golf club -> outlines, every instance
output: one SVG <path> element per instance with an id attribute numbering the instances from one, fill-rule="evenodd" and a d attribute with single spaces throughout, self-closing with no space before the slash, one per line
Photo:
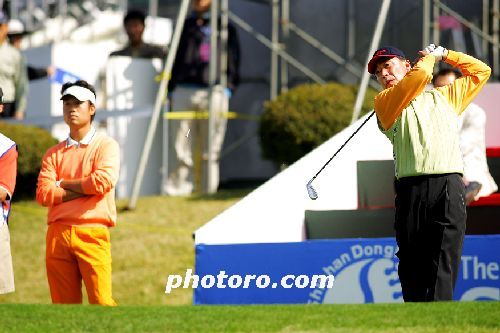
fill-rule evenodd
<path id="1" fill-rule="evenodd" d="M 333 159 L 352 138 L 368 121 L 375 113 L 375 111 L 373 111 L 365 120 L 353 133 L 342 145 L 335 153 L 322 167 L 312 178 L 313 179 L 309 180 L 306 186 L 307 191 L 309 196 L 311 200 L 315 200 L 319 197 L 315 189 L 313 188 L 312 183 L 315 179 L 323 170 Z"/>

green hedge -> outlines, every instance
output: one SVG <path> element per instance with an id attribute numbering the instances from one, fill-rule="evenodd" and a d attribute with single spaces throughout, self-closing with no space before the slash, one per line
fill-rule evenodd
<path id="1" fill-rule="evenodd" d="M 33 198 L 35 194 L 37 178 L 41 165 L 42 158 L 47 149 L 57 143 L 56 139 L 52 137 L 48 131 L 34 126 L 29 126 L 17 124 L 11 124 L 0 122 L 0 132 L 11 139 L 16 142 L 18 150 L 18 172 L 14 199 L 25 198 Z"/>
<path id="2" fill-rule="evenodd" d="M 336 83 L 323 84 L 306 84 L 298 86 L 279 96 L 276 100 L 265 102 L 264 107 L 264 112 L 261 118 L 259 133 L 263 157 L 276 163 L 289 165 L 297 160 L 327 140 L 350 124 L 358 87 Z M 373 100 L 377 92 L 372 89 L 368 89 L 362 109 L 362 115 L 373 109 Z"/>

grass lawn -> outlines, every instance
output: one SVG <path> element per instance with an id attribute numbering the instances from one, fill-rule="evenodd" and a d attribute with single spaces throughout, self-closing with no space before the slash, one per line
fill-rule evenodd
<path id="1" fill-rule="evenodd" d="M 456 302 L 452 303 L 402 304 L 323 305 L 279 305 L 257 306 L 122 306 L 115 308 L 88 306 L 20 305 L 0 305 L 0 325 L 2 332 L 62 332 L 66 333 L 75 332 L 346 332 L 399 332 L 418 333 L 422 332 L 451 333 L 499 332 L 500 302 Z"/>
<path id="2" fill-rule="evenodd" d="M 417 332 L 468 332 L 500 332 L 500 302 L 479 302 L 414 304 L 310 305 L 222 306 L 191 306 L 193 290 L 180 288 L 174 290 L 168 295 L 164 293 L 167 274 L 183 274 L 187 268 L 193 268 L 194 260 L 193 231 L 216 215 L 242 198 L 249 190 L 220 191 L 215 196 L 194 196 L 186 198 L 156 197 L 145 197 L 140 199 L 135 211 L 125 211 L 126 202 L 119 202 L 118 226 L 112 229 L 113 273 L 114 298 L 120 306 L 115 308 L 88 306 L 63 306 L 51 305 L 44 264 L 46 221 L 46 210 L 32 201 L 14 202 L 11 217 L 11 240 L 17 289 L 15 293 L 0 296 L 0 332 L 202 332 Z"/>
<path id="3" fill-rule="evenodd" d="M 184 274 L 187 268 L 194 268 L 194 244 L 192 236 L 193 231 L 246 195 L 251 190 L 226 190 L 212 196 L 170 197 L 142 197 L 138 202 L 136 210 L 128 211 L 122 209 L 127 206 L 125 201 L 118 203 L 119 210 L 117 227 L 111 229 L 112 254 L 113 258 L 113 296 L 119 305 L 139 305 L 192 304 L 192 289 L 177 288 L 169 295 L 164 293 L 167 274 Z M 33 201 L 13 202 L 10 218 L 11 246 L 14 264 L 16 289 L 15 293 L 0 296 L 0 303 L 51 303 L 45 271 L 45 260 L 46 209 Z"/>

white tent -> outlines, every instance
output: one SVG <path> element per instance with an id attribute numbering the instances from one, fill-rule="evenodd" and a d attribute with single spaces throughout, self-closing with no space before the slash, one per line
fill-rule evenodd
<path id="1" fill-rule="evenodd" d="M 267 243 L 272 242 L 295 242 L 304 240 L 304 210 L 357 209 L 357 173 L 356 164 L 358 160 L 392 160 L 392 147 L 389 141 L 378 129 L 375 117 L 371 118 L 312 183 L 318 194 L 318 200 L 312 201 L 307 195 L 306 184 L 368 116 L 365 116 L 333 137 L 252 192 L 240 201 L 195 231 L 195 244 L 204 244 Z"/>

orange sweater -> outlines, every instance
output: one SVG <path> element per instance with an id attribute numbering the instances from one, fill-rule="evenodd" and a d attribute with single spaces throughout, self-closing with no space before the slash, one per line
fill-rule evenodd
<path id="1" fill-rule="evenodd" d="M 116 223 L 116 212 L 114 188 L 118 179 L 120 159 L 119 146 L 112 138 L 98 133 L 88 145 L 66 147 L 66 140 L 50 148 L 43 157 L 41 170 L 38 179 L 36 195 L 36 200 L 42 205 L 48 207 L 48 224 L 59 223 L 68 225 L 101 224 L 113 227 Z M 62 200 L 64 190 L 56 186 L 56 181 L 61 179 L 70 180 L 78 179 L 82 181 L 82 189 L 87 196 L 64 202 Z"/>

